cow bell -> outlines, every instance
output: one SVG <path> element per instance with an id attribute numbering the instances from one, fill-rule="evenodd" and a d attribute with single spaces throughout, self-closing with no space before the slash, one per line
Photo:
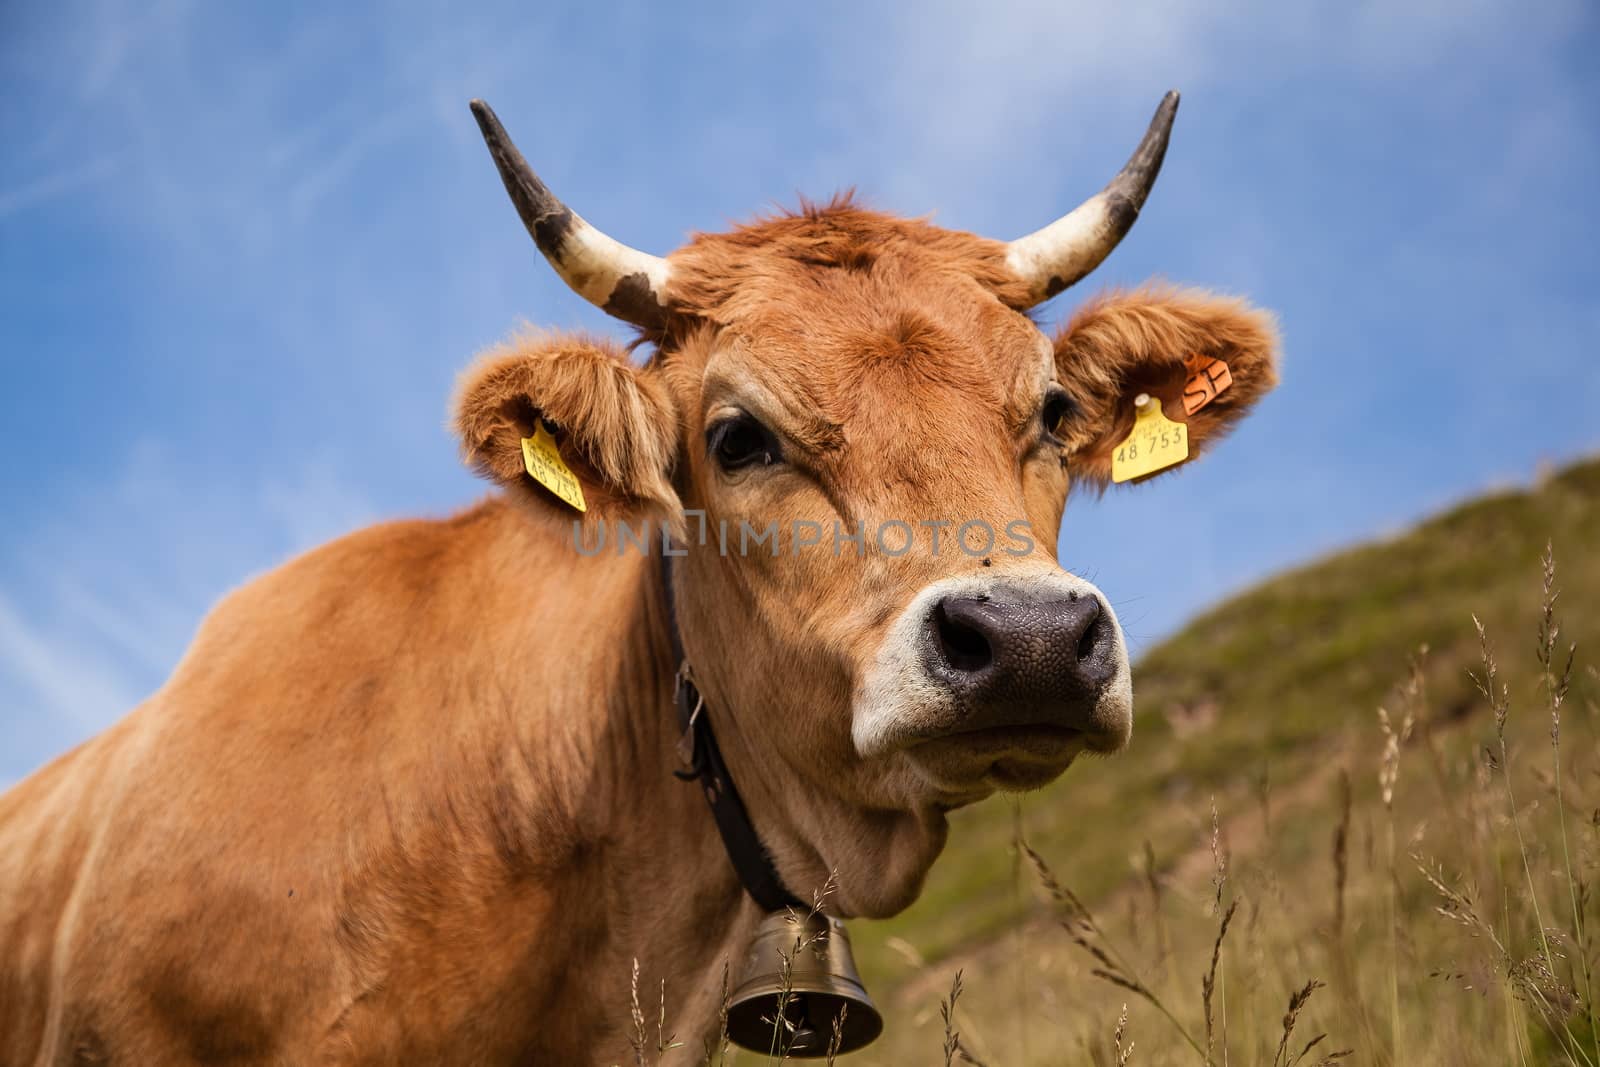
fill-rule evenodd
<path id="1" fill-rule="evenodd" d="M 844 1013 L 837 1052 L 847 1053 L 871 1043 L 882 1032 L 882 1018 L 862 985 L 853 958 L 848 936 L 842 921 L 822 914 L 798 915 L 781 911 L 764 917 L 747 951 L 738 984 L 730 996 L 727 1012 L 727 1037 L 738 1046 L 765 1054 L 786 1051 L 790 1058 L 815 1058 L 827 1055 L 839 1014 Z"/>

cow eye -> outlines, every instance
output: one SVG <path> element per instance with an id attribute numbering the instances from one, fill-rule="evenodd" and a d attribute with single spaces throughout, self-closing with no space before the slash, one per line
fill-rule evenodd
<path id="1" fill-rule="evenodd" d="M 774 435 L 749 414 L 739 414 L 716 423 L 707 432 L 707 446 L 723 471 L 732 471 L 756 464 L 769 465 L 781 459 L 781 451 Z"/>
<path id="2" fill-rule="evenodd" d="M 1068 393 L 1058 386 L 1054 386 L 1046 395 L 1041 414 L 1042 428 L 1047 435 L 1058 438 L 1063 436 L 1069 422 L 1077 413 L 1077 405 Z"/>

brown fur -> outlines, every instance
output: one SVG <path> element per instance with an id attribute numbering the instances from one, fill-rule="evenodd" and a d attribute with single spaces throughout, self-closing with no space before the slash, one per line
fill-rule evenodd
<path id="1" fill-rule="evenodd" d="M 1027 520 L 1041 555 L 1052 562 L 1069 476 L 1104 479 L 1106 450 L 1142 387 L 1168 397 L 1183 355 L 1202 350 L 1230 360 L 1236 385 L 1191 425 L 1201 448 L 1273 383 L 1271 322 L 1240 304 L 1189 292 L 1145 290 L 1093 302 L 1051 346 L 1018 308 L 1027 302 L 995 242 L 865 211 L 846 201 L 694 240 L 672 258 L 678 314 L 644 368 L 606 341 L 528 334 L 490 352 L 462 377 L 454 418 L 466 456 L 505 493 L 446 521 L 389 523 L 334 542 L 244 586 L 216 607 L 168 683 L 125 720 L 0 796 L 0 1063 L 607 1063 L 627 1060 L 628 978 L 637 957 L 645 995 L 666 981 L 668 1020 L 694 1060 L 715 1017 L 722 963 L 734 965 L 759 915 L 737 885 L 698 790 L 676 781 L 670 663 L 658 557 L 572 552 L 570 511 L 523 474 L 519 444 L 539 416 L 551 419 L 598 518 L 655 516 L 684 527 L 682 508 L 704 510 L 710 528 L 742 521 Z M 901 606 L 926 582 L 981 566 L 965 554 L 934 555 L 920 527 L 916 553 L 828 552 L 732 555 L 697 548 L 675 566 L 682 636 L 729 766 L 786 885 L 803 896 L 837 873 L 836 914 L 883 916 L 909 904 L 945 838 L 945 811 L 984 793 L 939 794 L 899 757 L 862 760 L 849 742 L 849 697 L 864 660 Z M 726 476 L 705 455 L 706 419 L 730 403 L 757 408 L 784 443 L 784 464 Z M 1066 446 L 1042 437 L 1037 413 L 1053 372 L 1082 406 Z"/>

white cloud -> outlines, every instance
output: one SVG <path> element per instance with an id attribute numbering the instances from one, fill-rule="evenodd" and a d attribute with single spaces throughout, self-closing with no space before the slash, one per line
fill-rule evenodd
<path id="1" fill-rule="evenodd" d="M 1318 68 L 1410 92 L 1412 81 L 1443 68 L 1457 75 L 1479 69 L 1481 58 L 1504 57 L 1508 39 L 1526 50 L 1567 35 L 1582 18 L 1582 0 L 1559 0 L 1531 7 L 1502 0 L 1418 0 L 1410 3 L 1370 0 L 1357 4 L 1281 4 L 1260 0 L 1205 5 L 1181 0 L 1134 0 L 1118 4 L 1013 0 L 978 6 L 951 0 L 892 6 L 885 24 L 847 39 L 830 60 L 832 75 L 859 88 L 857 109 L 851 116 L 854 158 L 882 167 L 884 200 L 909 213 L 948 207 L 953 190 L 969 184 L 972 195 L 1004 199 L 1009 167 L 1053 156 L 1085 177 L 1085 197 L 1111 177 L 1164 91 L 1172 87 L 1203 100 L 1207 87 L 1245 79 L 1264 89 Z M 1036 142 L 1048 135 L 1049 150 L 1041 154 Z M 1415 92 L 1441 91 L 1435 86 L 1416 84 Z M 1084 163 L 1104 158 L 1112 170 Z"/>
<path id="2" fill-rule="evenodd" d="M 0 220 L 34 205 L 75 192 L 111 175 L 115 169 L 114 157 L 101 157 L 33 178 L 7 189 L 0 189 Z"/>
<path id="3" fill-rule="evenodd" d="M 262 516 L 279 531 L 288 554 L 302 551 L 369 523 L 375 518 L 374 508 L 365 498 L 342 480 L 329 461 L 319 460 L 302 465 L 290 480 L 271 479 L 259 487 L 256 496 Z"/>
<path id="4" fill-rule="evenodd" d="M 0 678 L 7 676 L 27 695 L 22 697 L 52 717 L 61 720 L 75 732 L 97 730 L 119 714 L 132 708 L 141 695 L 127 674 L 108 667 L 91 639 L 49 631 L 23 618 L 10 599 L 0 592 Z M 12 707 L 20 710 L 21 701 L 13 698 Z"/>
<path id="5" fill-rule="evenodd" d="M 93 12 L 81 18 L 84 32 L 78 57 L 78 93 L 83 100 L 97 99 L 110 92 L 132 57 L 152 41 L 170 38 L 181 32 L 182 24 L 192 7 L 188 0 L 135 0 L 97 0 Z"/>

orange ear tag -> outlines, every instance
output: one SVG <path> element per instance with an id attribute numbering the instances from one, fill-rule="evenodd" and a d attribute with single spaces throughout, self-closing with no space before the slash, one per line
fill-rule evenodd
<path id="1" fill-rule="evenodd" d="M 1120 483 L 1154 473 L 1188 459 L 1187 425 L 1170 420 L 1164 415 L 1160 401 L 1146 394 L 1141 394 L 1135 399 L 1136 419 L 1129 436 L 1113 452 L 1112 481 Z"/>
<path id="2" fill-rule="evenodd" d="M 528 474 L 566 503 L 581 512 L 586 512 L 586 504 L 579 481 L 561 457 L 555 441 L 541 422 L 532 438 L 522 438 L 521 443 L 526 470 Z"/>
<path id="3" fill-rule="evenodd" d="M 1218 359 L 1202 355 L 1193 355 L 1184 362 L 1189 374 L 1184 386 L 1183 397 L 1185 413 L 1192 416 L 1210 403 L 1232 384 L 1231 371 L 1226 363 Z"/>

